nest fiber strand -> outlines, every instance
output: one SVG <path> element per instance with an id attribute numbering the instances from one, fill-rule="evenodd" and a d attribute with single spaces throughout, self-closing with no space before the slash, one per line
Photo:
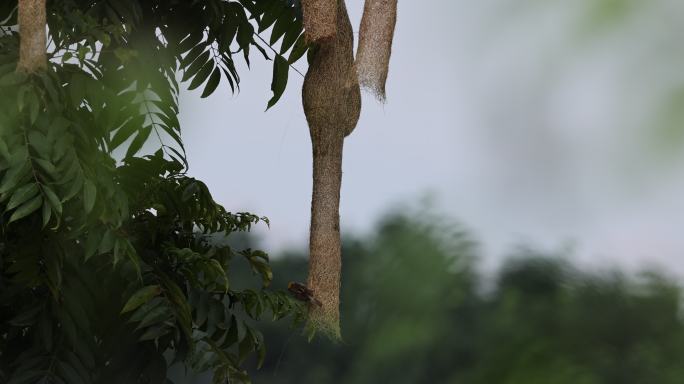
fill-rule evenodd
<path id="1" fill-rule="evenodd" d="M 317 43 L 335 36 L 337 27 L 337 13 L 338 7 L 337 0 L 302 0 L 303 22 L 305 38 L 308 43 Z"/>
<path id="2" fill-rule="evenodd" d="M 20 55 L 17 70 L 28 73 L 36 72 L 47 68 L 46 45 L 46 0 L 19 0 L 18 5 L 18 21 L 20 36 Z"/>
<path id="3" fill-rule="evenodd" d="M 359 33 L 359 45 L 357 55 L 356 66 L 360 83 L 362 87 L 372 92 L 383 103 L 386 97 L 385 86 L 388 74 L 392 43 L 395 29 L 397 13 L 397 0 L 366 0 Z"/>
<path id="4" fill-rule="evenodd" d="M 304 110 L 309 126 L 313 152 L 313 189 L 311 215 L 309 272 L 307 283 L 314 296 L 322 305 L 309 307 L 309 326 L 316 330 L 326 333 L 334 338 L 340 339 L 339 316 L 339 300 L 341 261 L 341 247 L 339 221 L 339 208 L 342 173 L 342 155 L 344 138 L 354 130 L 359 117 L 361 105 L 359 85 L 354 71 L 353 42 L 353 31 L 343 0 L 339 0 L 336 5 L 336 34 L 331 38 L 323 41 L 315 47 L 314 56 L 305 78 L 302 92 Z"/>

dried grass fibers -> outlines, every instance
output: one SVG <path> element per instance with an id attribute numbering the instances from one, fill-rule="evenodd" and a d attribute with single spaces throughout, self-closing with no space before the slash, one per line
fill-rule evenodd
<path id="1" fill-rule="evenodd" d="M 397 14 L 397 0 L 366 0 L 359 33 L 359 44 L 356 61 L 356 66 L 360 84 L 364 88 L 372 92 L 380 101 L 384 102 L 386 98 L 385 87 L 387 79 L 393 39 Z"/>
<path id="2" fill-rule="evenodd" d="M 311 214 L 309 274 L 306 285 L 313 291 L 314 296 L 322 305 L 309 307 L 309 326 L 334 338 L 340 338 L 339 315 L 339 302 L 341 259 L 341 248 L 339 218 L 339 208 L 342 173 L 342 155 L 344 138 L 353 131 L 359 118 L 361 103 L 359 86 L 353 67 L 353 32 L 344 1 L 338 0 L 337 5 L 336 32 L 333 37 L 318 44 L 303 84 L 303 105 L 310 131 L 313 153 L 313 188 Z"/>
<path id="3" fill-rule="evenodd" d="M 303 22 L 305 38 L 308 43 L 318 43 L 335 36 L 337 28 L 337 22 L 338 0 L 302 0 Z"/>
<path id="4" fill-rule="evenodd" d="M 18 5 L 18 21 L 20 36 L 20 56 L 17 71 L 28 73 L 33 73 L 47 68 L 47 60 L 46 51 L 47 47 L 46 28 L 46 0 L 19 0 Z"/>

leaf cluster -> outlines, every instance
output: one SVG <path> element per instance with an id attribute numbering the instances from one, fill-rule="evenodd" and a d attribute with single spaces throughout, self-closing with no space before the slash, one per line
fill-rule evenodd
<path id="1" fill-rule="evenodd" d="M 238 250 L 215 241 L 216 237 L 247 230 L 266 219 L 247 213 L 231 213 L 215 202 L 205 184 L 187 175 L 188 167 L 178 119 L 178 96 L 181 88 L 202 89 L 203 98 L 215 92 L 222 80 L 235 92 L 240 84 L 234 60 L 238 53 L 248 64 L 252 47 L 269 59 L 275 58 L 274 104 L 286 87 L 288 67 L 305 53 L 298 4 L 289 1 L 157 0 L 65 0 L 48 2 L 48 71 L 29 76 L 16 72 L 20 37 L 16 30 L 16 0 L 0 4 L 0 88 L 4 96 L 0 106 L 0 383 L 166 383 L 166 369 L 175 362 L 200 371 L 213 370 L 216 383 L 250 380 L 241 365 L 251 353 L 264 360 L 264 339 L 254 325 L 268 312 L 276 320 L 290 315 L 300 321 L 304 309 L 284 293 L 268 289 L 272 276 L 266 253 L 252 249 Z M 261 290 L 234 290 L 230 283 L 231 264 L 243 259 L 263 282 Z M 269 42 L 260 37 L 272 26 Z M 272 48 L 282 38 L 280 49 Z"/>

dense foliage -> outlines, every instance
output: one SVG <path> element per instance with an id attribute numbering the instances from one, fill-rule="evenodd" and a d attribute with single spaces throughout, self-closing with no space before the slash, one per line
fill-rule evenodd
<path id="1" fill-rule="evenodd" d="M 641 383 L 673 384 L 682 382 L 684 375 L 684 319 L 682 315 L 682 289 L 671 281 L 653 273 L 643 273 L 629 277 L 609 270 L 597 273 L 588 273 L 572 267 L 562 255 L 518 249 L 494 276 L 487 278 L 475 272 L 477 249 L 463 232 L 444 230 L 450 226 L 419 215 L 414 217 L 398 216 L 387 219 L 373 236 L 347 240 L 344 249 L 345 282 L 342 293 L 342 324 L 345 330 L 345 342 L 339 345 L 316 341 L 309 344 L 273 325 L 264 330 L 271 351 L 264 365 L 253 377 L 258 383 L 448 383 L 471 384 L 618 384 Z M 275 277 L 303 275 L 307 269 L 305 255 L 293 253 L 287 258 L 273 260 Z"/>
<path id="2" fill-rule="evenodd" d="M 167 383 L 167 367 L 176 361 L 199 371 L 212 370 L 215 382 L 249 381 L 241 364 L 253 352 L 263 361 L 265 351 L 263 338 L 253 323 L 264 315 L 302 317 L 302 307 L 280 292 L 268 290 L 272 275 L 265 252 L 248 249 L 237 250 L 215 240 L 217 236 L 247 230 L 264 219 L 248 213 L 231 213 L 215 202 L 204 183 L 187 175 L 187 167 L 178 118 L 178 92 L 184 83 L 190 90 L 202 87 L 205 98 L 223 82 L 235 90 L 240 80 L 234 62 L 236 54 L 248 63 L 253 50 L 274 61 L 273 105 L 285 89 L 289 66 L 306 53 L 297 2 L 284 0 L 236 1 L 212 0 L 48 0 L 48 71 L 29 76 L 16 72 L 19 38 L 16 28 L 16 1 L 3 1 L 0 8 L 0 214 L 0 383 Z M 231 285 L 230 260 L 242 258 L 261 279 L 263 289 L 235 290 Z M 271 27 L 268 42 L 258 35 Z"/>

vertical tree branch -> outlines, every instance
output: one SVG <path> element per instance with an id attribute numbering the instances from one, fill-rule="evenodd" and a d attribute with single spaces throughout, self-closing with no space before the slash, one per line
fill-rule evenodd
<path id="1" fill-rule="evenodd" d="M 46 51 L 47 47 L 46 26 L 46 0 L 19 0 L 18 5 L 18 21 L 20 37 L 20 55 L 17 70 L 26 73 L 32 73 L 47 69 L 47 56 Z"/>

